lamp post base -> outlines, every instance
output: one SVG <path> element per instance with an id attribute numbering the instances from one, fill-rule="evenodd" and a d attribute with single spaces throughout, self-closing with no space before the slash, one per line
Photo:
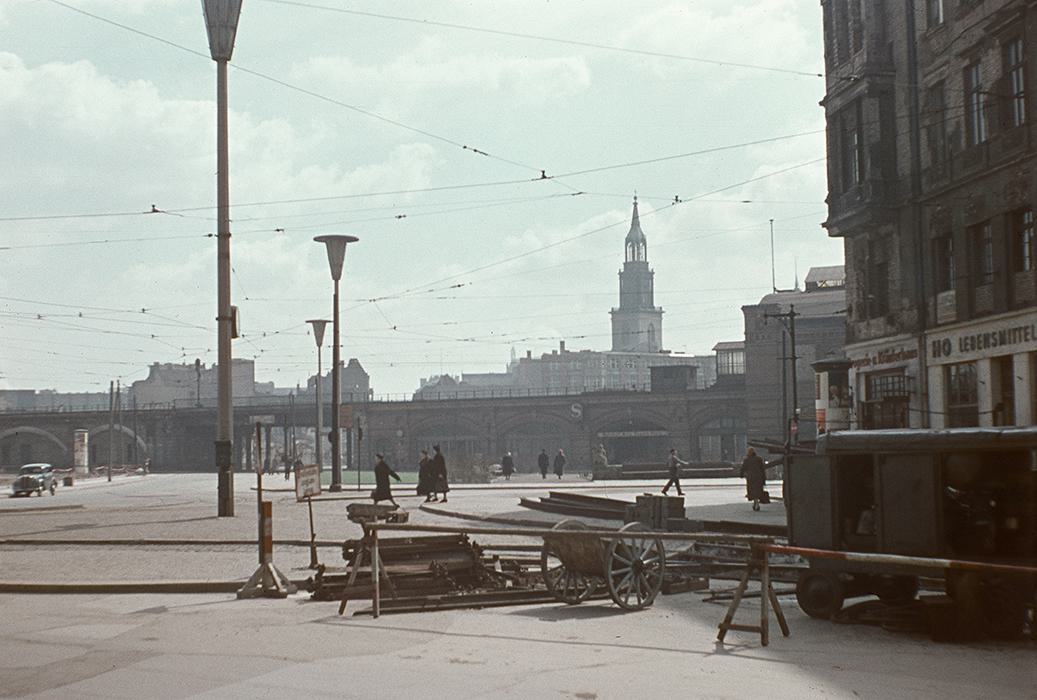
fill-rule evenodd
<path id="1" fill-rule="evenodd" d="M 232 441 L 218 440 L 215 444 L 215 454 L 218 473 L 218 517 L 234 517 L 234 496 L 232 462 Z"/>
<path id="2" fill-rule="evenodd" d="M 342 491 L 342 487 L 341 483 L 332 483 L 329 488 L 330 493 L 331 492 L 340 492 Z"/>

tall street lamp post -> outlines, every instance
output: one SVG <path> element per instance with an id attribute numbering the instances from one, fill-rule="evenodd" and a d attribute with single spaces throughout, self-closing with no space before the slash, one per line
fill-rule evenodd
<path id="1" fill-rule="evenodd" d="M 319 472 L 323 470 L 323 415 L 322 388 L 322 372 L 321 353 L 327 320 L 312 319 L 307 321 L 312 327 L 317 349 L 317 370 L 315 391 L 316 395 L 316 426 L 315 457 Z"/>
<path id="2" fill-rule="evenodd" d="M 359 241 L 358 237 L 347 235 L 322 235 L 314 238 L 315 242 L 325 243 L 332 277 L 334 283 L 333 306 L 333 348 L 331 437 L 332 453 L 332 480 L 329 491 L 336 492 L 341 491 L 342 487 L 341 479 L 340 414 L 341 394 L 340 365 L 339 285 L 347 244 Z"/>
<path id="3" fill-rule="evenodd" d="M 217 416 L 215 459 L 218 472 L 218 516 L 234 516 L 234 503 L 232 460 L 233 438 L 232 399 L 232 314 L 230 286 L 231 265 L 230 260 L 229 177 L 227 82 L 227 69 L 232 53 L 241 6 L 241 0 L 202 0 L 202 4 L 212 59 L 217 63 L 217 197 L 218 219 L 217 244 L 218 292 L 217 319 L 218 323 Z"/>

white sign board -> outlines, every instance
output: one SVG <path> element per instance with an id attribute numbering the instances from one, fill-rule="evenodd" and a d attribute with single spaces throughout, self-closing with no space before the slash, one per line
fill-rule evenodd
<path id="1" fill-rule="evenodd" d="M 295 471 L 295 488 L 297 501 L 302 501 L 309 497 L 315 496 L 319 496 L 321 492 L 320 470 L 317 464 L 299 466 Z"/>

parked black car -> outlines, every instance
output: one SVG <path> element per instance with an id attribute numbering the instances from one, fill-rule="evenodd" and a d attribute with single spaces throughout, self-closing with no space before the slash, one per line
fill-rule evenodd
<path id="1" fill-rule="evenodd" d="M 54 473 L 52 465 L 47 463 L 32 463 L 21 466 L 18 475 L 12 483 L 12 497 L 23 495 L 30 495 L 34 492 L 41 496 L 46 489 L 54 496 L 57 486 L 57 479 Z"/>

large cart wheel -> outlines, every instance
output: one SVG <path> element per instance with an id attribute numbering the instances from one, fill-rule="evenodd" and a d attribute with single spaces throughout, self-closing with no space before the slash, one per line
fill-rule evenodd
<path id="1" fill-rule="evenodd" d="M 621 532 L 636 533 L 647 533 L 643 536 L 633 536 L 610 541 L 606 549 L 605 577 L 611 598 L 620 607 L 630 610 L 639 610 L 651 605 L 662 587 L 665 570 L 665 549 L 662 541 L 649 535 L 650 531 L 639 523 L 629 523 L 622 528 Z"/>
<path id="2" fill-rule="evenodd" d="M 796 588 L 797 601 L 801 609 L 810 616 L 819 619 L 828 619 L 841 610 L 844 600 L 844 592 L 842 584 L 836 574 L 831 572 L 825 572 L 808 569 L 800 574 Z"/>
<path id="3" fill-rule="evenodd" d="M 546 587 L 559 601 L 572 605 L 581 603 L 593 594 L 597 588 L 597 580 L 567 567 L 558 554 L 549 539 L 545 538 L 541 553 L 541 569 Z M 555 524 L 552 530 L 588 530 L 587 525 L 580 521 L 569 519 Z"/>

